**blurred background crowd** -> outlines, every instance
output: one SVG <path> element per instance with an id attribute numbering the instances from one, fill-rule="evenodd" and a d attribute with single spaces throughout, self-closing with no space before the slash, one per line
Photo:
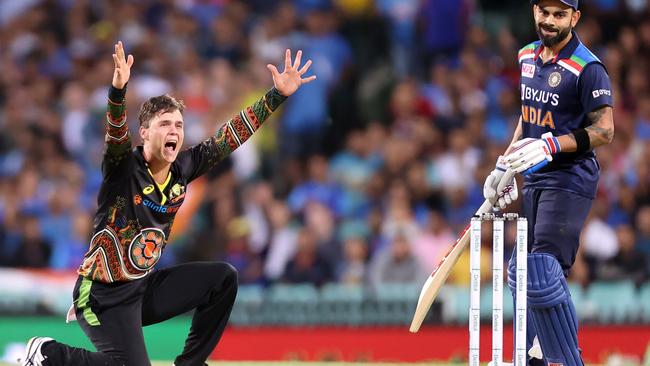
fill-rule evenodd
<path id="1" fill-rule="evenodd" d="M 0 0 L 0 266 L 75 270 L 87 250 L 101 177 L 100 168 L 103 145 L 103 117 L 113 67 L 111 46 L 119 39 L 136 59 L 127 96 L 132 136 L 138 141 L 135 116 L 142 101 L 167 92 L 184 100 L 186 146 L 196 143 L 213 133 L 235 113 L 261 96 L 272 84 L 266 63 L 281 64 L 285 48 L 302 49 L 318 79 L 291 96 L 257 135 L 204 178 L 193 182 L 159 267 L 191 260 L 226 260 L 239 269 L 241 283 L 356 283 L 419 282 L 433 269 L 482 202 L 482 182 L 508 144 L 520 112 L 517 50 L 537 38 L 528 1 L 448 0 L 296 0 L 274 1 L 185 0 L 135 1 L 99 0 Z M 580 285 L 596 280 L 634 279 L 639 285 L 650 276 L 650 63 L 650 11 L 646 0 L 598 0 L 581 2 L 583 17 L 577 29 L 579 37 L 605 63 L 614 87 L 616 136 L 612 144 L 597 150 L 601 173 L 598 196 L 583 232 L 580 254 L 571 276 Z M 469 283 L 468 265 L 459 265 L 449 281 L 458 284 Z M 515 238 L 511 230 L 507 244 L 511 250 Z M 484 246 L 490 247 L 488 226 Z M 482 259 L 490 262 L 488 249 Z"/>

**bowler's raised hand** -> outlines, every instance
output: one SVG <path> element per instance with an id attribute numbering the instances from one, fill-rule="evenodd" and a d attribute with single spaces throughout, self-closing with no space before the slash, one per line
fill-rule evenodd
<path id="1" fill-rule="evenodd" d="M 284 70 L 281 74 L 274 65 L 268 63 L 267 68 L 271 71 L 275 88 L 284 96 L 289 96 L 295 92 L 302 84 L 308 83 L 316 79 L 316 76 L 302 77 L 308 70 L 313 61 L 309 60 L 300 68 L 302 53 L 301 49 L 296 53 L 296 57 L 293 63 L 291 61 L 291 50 L 287 49 L 285 55 L 285 65 Z"/>
<path id="2" fill-rule="evenodd" d="M 130 70 L 134 62 L 133 55 L 129 54 L 126 58 L 122 41 L 118 41 L 118 43 L 114 45 L 114 52 L 112 55 L 114 63 L 115 68 L 112 81 L 112 85 L 117 89 L 122 89 L 126 84 L 129 80 L 130 76 Z"/>

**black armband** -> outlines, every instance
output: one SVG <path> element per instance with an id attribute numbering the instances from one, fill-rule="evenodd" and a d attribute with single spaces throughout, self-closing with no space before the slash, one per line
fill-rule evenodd
<path id="1" fill-rule="evenodd" d="M 109 91 L 109 95 L 108 97 L 110 101 L 116 104 L 120 104 L 124 102 L 125 97 L 128 83 L 121 89 L 114 88 L 111 84 Z"/>
<path id="2" fill-rule="evenodd" d="M 275 87 L 273 87 L 266 93 L 265 98 L 266 106 L 271 112 L 276 110 L 279 106 L 281 104 L 287 99 L 287 97 L 282 95 Z"/>
<path id="3" fill-rule="evenodd" d="M 574 136 L 577 144 L 577 148 L 576 152 L 579 153 L 583 153 L 588 151 L 591 149 L 590 138 L 587 131 L 583 128 L 579 128 L 581 129 L 574 130 L 572 133 Z"/>

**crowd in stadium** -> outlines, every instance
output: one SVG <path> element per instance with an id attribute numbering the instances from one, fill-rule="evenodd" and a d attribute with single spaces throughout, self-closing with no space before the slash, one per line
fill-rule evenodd
<path id="1" fill-rule="evenodd" d="M 113 65 L 112 44 L 121 39 L 135 60 L 127 95 L 129 123 L 137 141 L 137 110 L 144 99 L 167 92 L 185 101 L 187 108 L 184 114 L 186 147 L 212 134 L 235 113 L 262 95 L 273 84 L 266 63 L 280 64 L 286 48 L 304 51 L 303 59 L 313 59 L 312 73 L 319 77 L 290 98 L 255 137 L 204 178 L 192 184 L 159 267 L 191 260 L 226 260 L 239 270 L 241 283 L 308 282 L 318 285 L 331 281 L 368 284 L 421 281 L 438 262 L 482 202 L 482 183 L 509 142 L 519 113 L 517 49 L 536 39 L 528 6 L 457 0 L 304 0 L 282 1 L 177 0 L 143 1 L 27 0 L 0 2 L 0 266 L 75 270 L 88 247 L 101 174 L 100 167 L 104 141 L 103 121 Z M 597 150 L 601 173 L 598 195 L 583 233 L 580 252 L 570 278 L 580 283 L 631 278 L 639 284 L 650 276 L 650 16 L 646 1 L 585 1 L 577 35 L 605 63 L 614 87 L 616 135 L 612 144 Z M 458 266 L 450 281 L 461 284 L 469 282 L 466 264 Z M 499 10 L 513 7 L 524 11 L 509 23 L 498 17 Z M 612 26 L 602 30 L 598 23 L 604 19 Z M 511 231 L 507 243 L 511 250 L 515 238 Z"/>

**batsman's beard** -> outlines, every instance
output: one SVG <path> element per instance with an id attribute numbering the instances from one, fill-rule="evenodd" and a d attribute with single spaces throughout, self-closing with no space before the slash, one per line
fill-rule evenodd
<path id="1" fill-rule="evenodd" d="M 536 27 L 537 34 L 545 47 L 550 48 L 564 41 L 568 37 L 572 30 L 572 27 L 561 29 L 555 29 L 551 27 L 544 26 L 539 22 Z M 549 32 L 549 29 L 552 29 L 558 33 L 554 36 L 548 36 L 543 34 L 542 29 L 547 32 Z"/>

